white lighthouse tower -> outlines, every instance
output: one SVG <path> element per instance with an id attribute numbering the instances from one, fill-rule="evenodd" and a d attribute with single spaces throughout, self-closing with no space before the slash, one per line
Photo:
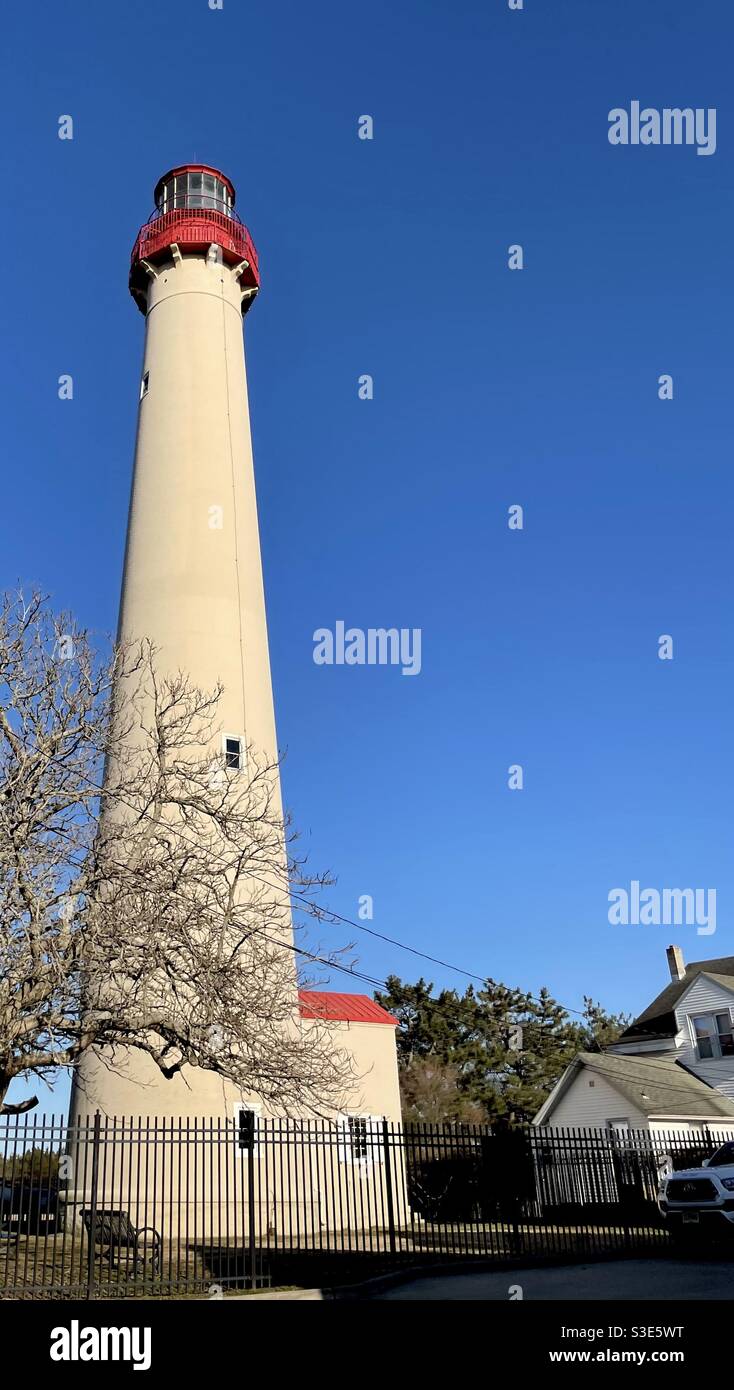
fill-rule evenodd
<path id="1" fill-rule="evenodd" d="M 184 672 L 193 685 L 209 691 L 220 681 L 224 691 L 217 714 L 222 724 L 223 753 L 231 767 L 249 744 L 271 761 L 277 752 L 268 649 L 242 328 L 242 320 L 259 289 L 257 254 L 249 234 L 235 211 L 235 190 L 229 178 L 210 166 L 189 164 L 165 173 L 154 190 L 155 212 L 137 235 L 131 261 L 130 290 L 146 321 L 134 471 L 118 631 L 123 640 L 151 639 L 158 649 L 157 664 L 163 673 Z M 97 1109 L 108 1115 L 221 1115 L 224 1089 L 220 1078 L 201 1070 L 165 1081 L 145 1054 L 134 1052 L 112 1071 L 90 1052 L 82 1058 L 73 1088 L 72 1119 L 80 1120 Z"/>

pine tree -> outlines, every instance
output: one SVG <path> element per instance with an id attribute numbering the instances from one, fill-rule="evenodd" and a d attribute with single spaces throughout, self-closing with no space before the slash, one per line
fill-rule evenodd
<path id="1" fill-rule="evenodd" d="M 544 987 L 537 997 L 488 979 L 478 991 L 470 984 L 462 996 L 453 990 L 443 990 L 435 997 L 432 984 L 420 978 L 416 984 L 403 983 L 397 976 L 389 976 L 385 992 L 376 992 L 375 999 L 400 1020 L 397 1043 L 403 1095 L 407 1118 L 421 1118 L 421 1108 L 435 1120 L 451 1121 L 465 1116 L 498 1125 L 513 1125 L 531 1120 L 570 1061 L 580 1051 L 598 1051 L 612 1043 L 629 1021 L 626 1016 L 609 1014 L 589 997 L 584 998 L 583 1021 L 576 1023 Z"/>

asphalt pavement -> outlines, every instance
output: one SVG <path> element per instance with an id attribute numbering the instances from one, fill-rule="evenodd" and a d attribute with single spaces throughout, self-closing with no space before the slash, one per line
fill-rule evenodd
<path id="1" fill-rule="evenodd" d="M 524 1300 L 561 1300 L 565 1302 L 588 1300 L 731 1300 L 734 1296 L 734 1260 L 702 1261 L 672 1260 L 626 1260 L 529 1269 L 469 1271 L 419 1278 L 388 1288 L 376 1289 L 370 1297 L 381 1300 L 430 1301 L 506 1301 L 517 1296 L 518 1286 Z"/>

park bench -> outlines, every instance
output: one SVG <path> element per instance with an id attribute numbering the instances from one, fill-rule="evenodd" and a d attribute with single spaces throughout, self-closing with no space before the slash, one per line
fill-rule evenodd
<path id="1" fill-rule="evenodd" d="M 94 1214 L 91 1209 L 80 1209 L 87 1235 L 91 1237 L 94 1224 L 94 1243 L 102 1247 L 111 1264 L 121 1264 L 121 1255 L 124 1251 L 126 1259 L 132 1258 L 134 1272 L 149 1263 L 153 1275 L 161 1273 L 162 1240 L 158 1232 L 152 1227 L 135 1228 L 127 1211 L 121 1210 L 98 1209 Z"/>
<path id="2" fill-rule="evenodd" d="M 5 1239 L 11 1239 L 15 1238 L 16 1233 L 12 1231 L 10 1223 L 11 1219 L 12 1188 L 4 1183 L 0 1183 L 0 1240 Z"/>

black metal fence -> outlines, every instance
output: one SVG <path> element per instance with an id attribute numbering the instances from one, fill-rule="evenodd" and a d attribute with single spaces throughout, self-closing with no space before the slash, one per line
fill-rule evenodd
<path id="1" fill-rule="evenodd" d="M 463 1258 L 497 1261 L 665 1251 L 670 1238 L 655 1203 L 660 1173 L 666 1163 L 677 1169 L 697 1165 L 733 1134 L 677 1132 L 523 1129 L 498 1131 L 476 1126 L 403 1126 L 357 1118 L 336 1122 L 257 1119 L 250 1114 L 246 1121 L 94 1119 L 79 1126 L 21 1116 L 0 1122 L 0 1297 L 115 1297 L 139 1294 L 210 1293 L 296 1284 L 317 1285 L 355 1281 L 397 1267 Z"/>

